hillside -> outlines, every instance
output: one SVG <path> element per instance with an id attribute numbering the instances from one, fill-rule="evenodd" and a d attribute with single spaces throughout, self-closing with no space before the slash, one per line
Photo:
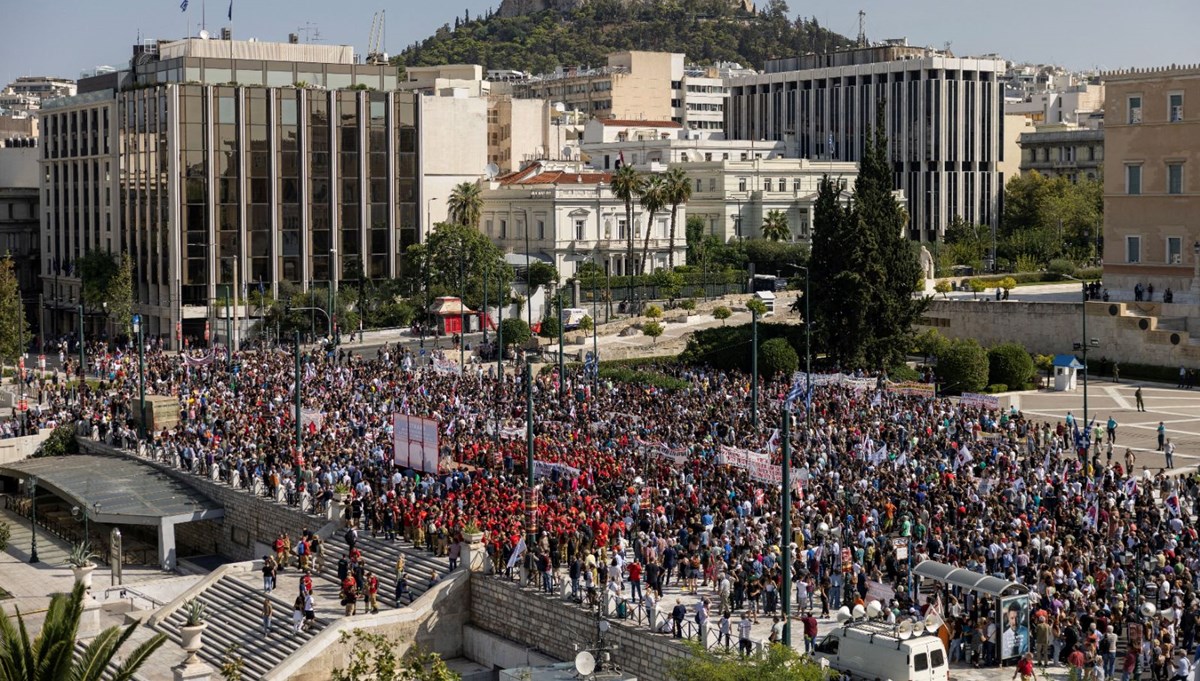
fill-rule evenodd
<path id="1" fill-rule="evenodd" d="M 395 60 L 406 67 L 471 62 L 489 69 L 512 69 L 536 73 L 552 72 L 558 66 L 603 65 L 609 52 L 634 49 L 685 53 L 690 63 L 705 64 L 728 60 L 761 69 L 766 60 L 850 46 L 851 40 L 820 27 L 815 19 L 790 19 L 785 1 L 774 0 L 755 15 L 736 8 L 727 0 L 650 0 L 639 3 L 626 3 L 619 0 L 593 0 L 569 11 L 549 10 L 516 16 L 459 17 L 426 39 L 405 49 Z"/>

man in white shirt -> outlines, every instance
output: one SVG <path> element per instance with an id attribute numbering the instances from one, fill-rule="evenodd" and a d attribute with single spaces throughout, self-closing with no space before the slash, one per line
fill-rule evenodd
<path id="1" fill-rule="evenodd" d="M 743 612 L 742 617 L 738 624 L 739 638 L 739 652 L 742 657 L 746 657 L 750 655 L 752 648 L 752 644 L 750 639 L 752 624 L 749 618 L 748 612 Z"/>

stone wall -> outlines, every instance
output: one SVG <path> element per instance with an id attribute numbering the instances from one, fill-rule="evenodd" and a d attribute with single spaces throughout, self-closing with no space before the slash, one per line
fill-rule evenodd
<path id="1" fill-rule="evenodd" d="M 986 347 L 1009 341 L 1020 343 L 1031 353 L 1052 355 L 1072 352 L 1072 344 L 1082 339 L 1082 303 L 1057 303 L 1014 301 L 978 301 L 934 300 L 917 326 L 917 332 L 932 327 L 948 338 L 975 338 Z M 1089 302 L 1087 306 L 1087 337 L 1098 342 L 1090 351 L 1090 358 L 1104 357 L 1118 362 L 1173 367 L 1181 366 L 1200 367 L 1200 343 L 1187 329 L 1197 327 L 1180 305 Z"/>
<path id="2" fill-rule="evenodd" d="M 459 657 L 463 652 L 463 631 L 468 624 L 471 611 L 468 601 L 471 597 L 470 573 L 459 569 L 421 596 L 408 607 L 384 611 L 377 614 L 338 619 L 264 677 L 264 681 L 318 681 L 331 678 L 334 669 L 347 667 L 351 660 L 352 644 L 342 641 L 342 635 L 357 629 L 386 636 L 395 642 L 393 653 L 402 657 L 412 645 L 437 653 L 444 659 Z"/>
<path id="3" fill-rule="evenodd" d="M 41 430 L 35 435 L 16 438 L 0 439 L 0 465 L 12 463 L 24 460 L 33 454 L 41 443 L 49 437 L 53 429 L 46 428 Z"/>
<path id="4" fill-rule="evenodd" d="M 520 589 L 514 584 L 480 573 L 472 573 L 471 585 L 470 620 L 473 625 L 504 638 L 533 647 L 545 654 L 564 660 L 572 660 L 577 652 L 576 645 L 589 645 L 595 641 L 598 623 L 594 615 L 556 599 Z M 623 671 L 633 674 L 641 681 L 667 681 L 672 663 L 689 655 L 689 650 L 676 639 L 650 633 L 645 627 L 632 627 L 618 620 L 609 620 L 611 628 L 604 640 L 618 646 L 612 657 Z"/>
<path id="5" fill-rule="evenodd" d="M 303 529 L 320 530 L 326 521 L 264 498 L 258 498 L 246 491 L 235 489 L 226 484 L 181 471 L 167 465 L 147 460 L 125 451 L 103 445 L 86 438 L 79 438 L 80 448 L 83 453 L 126 457 L 155 468 L 191 486 L 224 508 L 224 518 L 218 522 L 184 523 L 175 527 L 180 545 L 195 549 L 204 554 L 215 553 L 237 560 L 251 560 L 261 557 L 262 553 L 255 545 L 272 545 L 279 532 L 284 530 L 294 537 Z"/>

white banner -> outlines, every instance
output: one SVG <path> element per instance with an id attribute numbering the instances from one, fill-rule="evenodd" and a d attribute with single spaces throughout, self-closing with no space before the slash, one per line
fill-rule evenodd
<path id="1" fill-rule="evenodd" d="M 439 439 L 437 420 L 399 414 L 395 414 L 393 418 L 394 428 L 394 462 L 398 465 L 429 473 L 438 473 L 439 457 L 438 447 Z"/>
<path id="2" fill-rule="evenodd" d="M 570 478 L 578 477 L 581 471 L 577 468 L 568 465 L 563 463 L 554 463 L 537 460 L 534 460 L 534 474 L 535 478 L 550 477 L 556 469 L 560 476 Z"/>
<path id="3" fill-rule="evenodd" d="M 970 393 L 962 393 L 959 402 L 960 406 L 970 408 L 981 408 L 995 410 L 1000 408 L 998 396 Z"/>

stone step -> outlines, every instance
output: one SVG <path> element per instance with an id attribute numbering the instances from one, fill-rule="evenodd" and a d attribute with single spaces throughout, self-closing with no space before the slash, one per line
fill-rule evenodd
<path id="1" fill-rule="evenodd" d="M 119 670 L 120 663 L 124 661 L 124 657 L 119 651 L 105 667 L 105 678 L 114 678 Z M 74 656 L 76 660 L 81 659 L 86 649 L 91 642 L 90 640 L 76 640 L 74 647 Z M 132 676 L 131 681 L 147 681 L 146 677 L 139 671 Z M 133 644 L 128 644 L 130 652 L 133 648 Z"/>
<path id="2" fill-rule="evenodd" d="M 207 606 L 206 618 L 209 624 L 204 633 L 204 644 L 199 656 L 215 668 L 220 668 L 230 647 L 237 644 L 237 654 L 243 658 L 243 678 L 248 680 L 261 678 L 316 634 L 324 625 L 319 618 L 311 630 L 293 635 L 291 631 L 292 602 L 279 596 L 277 591 L 267 595 L 234 576 L 226 575 L 208 587 L 197 598 Z M 185 612 L 180 608 L 157 627 L 175 641 L 179 643 L 179 630 L 186 620 Z M 273 624 L 270 634 L 264 635 L 261 630 L 261 609 L 264 598 L 269 598 L 273 605 Z"/>
<path id="3" fill-rule="evenodd" d="M 409 590 L 415 600 L 427 590 L 431 574 L 436 571 L 441 579 L 449 570 L 449 563 L 447 558 L 436 558 L 423 551 L 413 548 L 410 543 L 399 540 L 393 542 L 360 535 L 356 547 L 362 554 L 368 568 L 374 572 L 380 581 L 379 600 L 390 607 L 397 607 L 394 598 L 395 566 L 398 556 L 404 555 Z M 348 553 L 348 546 L 342 536 L 332 536 L 326 543 L 326 569 L 332 569 L 330 578 L 336 580 L 337 561 L 344 553 Z"/>

